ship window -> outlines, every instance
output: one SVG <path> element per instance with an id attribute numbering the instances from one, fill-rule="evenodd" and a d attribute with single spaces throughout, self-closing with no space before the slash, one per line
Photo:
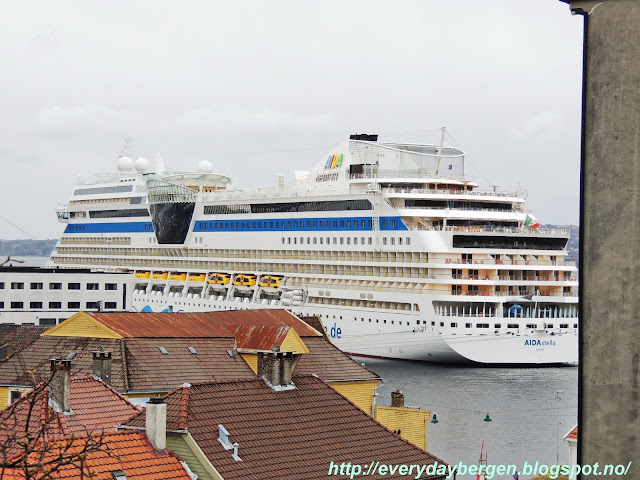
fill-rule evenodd
<path id="1" fill-rule="evenodd" d="M 494 323 L 494 328 L 501 328 L 501 324 L 497 323 L 495 325 Z"/>
<path id="2" fill-rule="evenodd" d="M 526 324 L 526 328 L 533 329 L 537 328 L 536 327 L 536 324 Z"/>
<path id="3" fill-rule="evenodd" d="M 396 221 L 392 219 L 391 221 L 390 219 L 390 225 L 391 227 L 395 227 L 396 225 Z"/>
<path id="4" fill-rule="evenodd" d="M 86 307 L 84 308 L 91 309 L 97 309 L 97 302 L 93 301 L 91 302 L 86 302 Z"/>
<path id="5" fill-rule="evenodd" d="M 507 328 L 515 328 L 515 329 L 519 328 L 519 325 L 517 324 L 507 324 Z"/>
<path id="6" fill-rule="evenodd" d="M 318 223 L 317 221 L 313 221 L 313 226 L 314 230 L 316 227 L 317 229 Z"/>
<path id="7" fill-rule="evenodd" d="M 391 324 L 395 324 L 395 321 L 393 320 L 392 319 Z"/>
<path id="8" fill-rule="evenodd" d="M 42 302 L 30 302 L 30 308 L 33 309 L 41 309 L 43 305 Z"/>
<path id="9" fill-rule="evenodd" d="M 317 238 L 315 237 L 313 237 L 313 243 L 314 245 L 317 244 Z"/>
<path id="10" fill-rule="evenodd" d="M 435 326 L 435 322 L 433 321 L 431 321 L 431 326 Z"/>
<path id="11" fill-rule="evenodd" d="M 70 309 L 79 309 L 80 307 L 80 302 L 68 302 L 67 308 Z"/>
<path id="12" fill-rule="evenodd" d="M 39 325 L 42 326 L 52 326 L 56 325 L 56 319 L 54 318 L 40 318 L 39 321 Z"/>
<path id="13" fill-rule="evenodd" d="M 80 283 L 69 283 L 68 285 L 68 289 L 71 290 L 80 290 Z"/>
<path id="14" fill-rule="evenodd" d="M 97 283 L 87 283 L 87 290 L 98 290 L 99 288 L 99 284 Z"/>
<path id="15" fill-rule="evenodd" d="M 108 309 L 116 309 L 117 307 L 117 306 L 116 302 L 105 302 L 105 308 Z"/>
<path id="16" fill-rule="evenodd" d="M 337 244 L 337 238 L 335 237 L 333 237 L 333 243 L 334 245 Z"/>
<path id="17" fill-rule="evenodd" d="M 440 327 L 444 327 L 444 322 L 440 322 Z"/>
<path id="18" fill-rule="evenodd" d="M 61 307 L 61 302 L 49 302 L 49 308 L 52 309 L 60 309 Z"/>
<path id="19" fill-rule="evenodd" d="M 324 228 L 324 221 L 320 221 L 320 228 Z"/>
<path id="20" fill-rule="evenodd" d="M 340 243 L 341 245 L 344 244 L 344 239 L 342 236 L 340 239 Z"/>
<path id="21" fill-rule="evenodd" d="M 0 282 L 0 289 L 4 289 L 5 288 L 5 284 L 4 282 Z"/>
<path id="22" fill-rule="evenodd" d="M 547 324 L 546 327 L 550 329 L 554 328 L 554 325 L 552 324 Z"/>
<path id="23" fill-rule="evenodd" d="M 290 220 L 287 224 L 287 228 L 291 229 L 292 225 L 292 223 Z M 284 221 L 283 224 L 284 226 Z"/>
<path id="24" fill-rule="evenodd" d="M 345 224 L 344 220 L 341 220 L 340 223 L 340 228 L 344 228 Z M 335 221 L 334 224 L 335 226 Z"/>
<path id="25" fill-rule="evenodd" d="M 383 245 L 387 245 L 387 239 L 385 236 L 383 239 Z"/>
<path id="26" fill-rule="evenodd" d="M 106 283 L 105 286 L 105 290 L 107 290 L 112 291 L 117 290 L 117 284 L 113 283 Z"/>
<path id="27" fill-rule="evenodd" d="M 50 283 L 49 285 L 49 289 L 52 290 L 61 290 L 62 288 L 62 284 L 60 283 Z"/>
<path id="28" fill-rule="evenodd" d="M 386 324 L 387 322 L 386 318 L 384 321 L 383 319 L 383 323 Z"/>
<path id="29" fill-rule="evenodd" d="M 369 318 L 369 323 L 371 323 L 371 318 Z"/>
<path id="30" fill-rule="evenodd" d="M 349 228 L 350 230 L 351 226 L 351 220 L 348 220 L 347 223 L 347 228 Z"/>
<path id="31" fill-rule="evenodd" d="M 410 245 L 411 244 L 411 240 L 410 237 L 407 237 L 406 240 L 406 245 Z"/>
<path id="32" fill-rule="evenodd" d="M 453 322 L 449 325 L 454 328 L 458 327 L 457 326 L 457 323 L 455 322 Z"/>
<path id="33" fill-rule="evenodd" d="M 333 222 L 333 228 L 337 229 L 338 227 L 338 223 L 335 219 Z"/>
<path id="34" fill-rule="evenodd" d="M 478 323 L 480 324 L 476 324 L 476 328 L 489 328 L 489 324 L 487 323 Z"/>
<path id="35" fill-rule="evenodd" d="M 23 307 L 23 302 L 11 302 L 11 308 L 18 309 L 24 308 Z"/>
<path id="36" fill-rule="evenodd" d="M 323 244 L 323 239 L 324 238 L 320 237 L 320 244 Z M 315 242 L 315 237 L 314 239 L 314 244 Z"/>
<path id="37" fill-rule="evenodd" d="M 416 323 L 417 324 L 419 325 L 420 324 L 420 320 L 417 320 Z"/>
<path id="38" fill-rule="evenodd" d="M 390 238 L 390 241 L 391 245 L 395 245 L 395 238 L 391 237 L 393 238 Z"/>
<path id="39" fill-rule="evenodd" d="M 14 289 L 24 289 L 24 283 L 20 282 L 12 282 L 11 284 L 11 288 Z"/>
<path id="40" fill-rule="evenodd" d="M 4 302 L 0 302 L 0 308 L 4 308 Z"/>
<path id="41" fill-rule="evenodd" d="M 400 238 L 398 238 L 398 243 L 399 245 L 403 245 L 403 240 L 400 236 Z"/>
<path id="42" fill-rule="evenodd" d="M 382 222 L 382 226 L 385 227 L 387 227 L 388 223 L 388 222 L 385 218 Z"/>
<path id="43" fill-rule="evenodd" d="M 370 236 L 368 239 L 368 245 L 372 245 L 372 239 Z"/>

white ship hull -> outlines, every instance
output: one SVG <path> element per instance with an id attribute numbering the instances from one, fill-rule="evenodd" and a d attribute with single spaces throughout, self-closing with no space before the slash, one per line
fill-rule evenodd
<path id="1" fill-rule="evenodd" d="M 246 191 L 236 190 L 228 178 L 203 171 L 167 173 L 158 157 L 154 171 L 148 171 L 146 162 L 136 162 L 137 173 L 131 169 L 131 160 L 119 159 L 120 172 L 81 180 L 68 204 L 58 210 L 59 219 L 68 225 L 48 264 L 60 268 L 83 267 L 134 272 L 132 303 L 137 310 L 178 311 L 272 308 L 288 308 L 295 314 L 318 316 L 334 344 L 352 354 L 425 361 L 528 365 L 577 364 L 577 268 L 565 260 L 568 232 L 540 230 L 534 218 L 524 210 L 524 193 L 476 192 L 477 184 L 464 176 L 463 152 L 444 146 L 376 143 L 377 137 L 356 136 L 331 150 L 310 172 L 300 173 L 288 187 L 279 176 L 277 188 Z"/>

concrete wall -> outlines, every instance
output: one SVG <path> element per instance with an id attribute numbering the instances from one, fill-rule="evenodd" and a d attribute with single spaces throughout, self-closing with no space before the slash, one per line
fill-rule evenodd
<path id="1" fill-rule="evenodd" d="M 579 405 L 579 463 L 624 464 L 634 462 L 625 478 L 640 478 L 640 466 L 634 464 L 640 459 L 640 343 L 637 336 L 640 331 L 640 1 L 636 0 L 568 1 L 573 11 L 585 14 L 587 35 L 584 102 L 584 146 L 582 176 L 580 295 L 582 304 Z"/>

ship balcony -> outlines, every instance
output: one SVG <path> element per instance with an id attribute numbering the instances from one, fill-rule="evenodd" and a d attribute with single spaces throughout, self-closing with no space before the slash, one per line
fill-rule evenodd
<path id="1" fill-rule="evenodd" d="M 564 266 L 575 267 L 576 263 L 572 261 L 544 260 L 511 259 L 472 259 L 474 260 L 455 258 L 443 258 L 439 259 L 430 257 L 430 262 L 435 264 L 440 262 L 446 265 L 450 264 L 455 265 L 502 265 L 525 266 L 529 265 L 534 266 Z"/>
<path id="2" fill-rule="evenodd" d="M 445 226 L 415 225 L 406 227 L 411 231 L 440 231 L 463 232 L 475 232 L 490 233 L 513 234 L 549 235 L 560 236 L 569 236 L 569 229 L 553 228 L 554 229 L 540 228 L 536 229 L 532 228 L 523 228 L 492 226 Z"/>

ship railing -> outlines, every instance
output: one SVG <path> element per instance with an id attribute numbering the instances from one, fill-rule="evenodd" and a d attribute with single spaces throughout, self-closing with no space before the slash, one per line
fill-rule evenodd
<path id="1" fill-rule="evenodd" d="M 329 189 L 315 190 L 307 188 L 284 187 L 284 188 L 261 189 L 249 191 L 245 190 L 239 191 L 223 191 L 203 193 L 198 195 L 199 200 L 206 202 L 221 201 L 240 201 L 245 202 L 249 200 L 262 200 L 300 198 L 319 196 L 343 196 L 352 193 L 348 188 L 340 189 Z"/>
<path id="2" fill-rule="evenodd" d="M 518 281 L 540 281 L 542 282 L 547 281 L 551 282 L 568 281 L 572 281 L 574 282 L 578 280 L 577 276 L 542 275 L 538 276 L 524 275 L 526 276 L 510 275 L 486 275 L 482 274 L 476 275 L 460 275 L 436 274 L 433 277 L 443 279 L 468 280 L 495 280 Z"/>
<path id="3" fill-rule="evenodd" d="M 79 176 L 75 182 L 76 186 L 88 185 L 92 185 L 104 183 L 114 183 L 118 182 L 123 178 L 131 178 L 136 176 L 137 172 L 130 173 L 126 172 L 122 172 L 118 173 L 109 172 L 107 173 L 97 173 L 92 175 L 86 176 Z"/>
<path id="4" fill-rule="evenodd" d="M 576 266 L 576 262 L 572 261 L 529 260 L 523 259 L 524 260 L 508 259 L 474 259 L 472 260 L 456 258 L 444 258 L 440 259 L 431 257 L 428 263 L 439 263 L 459 265 L 485 265 L 493 267 L 495 265 L 512 265 L 553 266 Z"/>
<path id="5" fill-rule="evenodd" d="M 540 228 L 536 229 L 532 228 L 520 228 L 493 226 L 435 226 L 418 225 L 406 227 L 410 230 L 415 231 L 444 231 L 467 232 L 480 232 L 503 233 L 522 234 L 545 235 L 569 235 L 569 229 L 555 228 Z"/>
<path id="6" fill-rule="evenodd" d="M 435 211 L 439 210 L 450 211 L 469 211 L 498 212 L 507 214 L 518 213 L 522 212 L 515 210 L 509 210 L 493 208 L 469 207 L 445 207 L 423 206 L 393 206 L 394 209 L 422 210 L 430 210 Z"/>
<path id="7" fill-rule="evenodd" d="M 400 170 L 384 169 L 376 169 L 372 172 L 366 172 L 354 174 L 349 174 L 347 178 L 351 180 L 361 180 L 373 179 L 379 182 L 383 182 L 397 178 L 405 178 L 418 179 L 426 181 L 433 181 L 450 180 L 465 183 L 474 182 L 476 178 L 453 174 L 447 175 L 438 174 L 440 175 L 431 174 L 424 169 L 404 169 Z"/>
<path id="8" fill-rule="evenodd" d="M 302 288 L 300 287 L 316 288 L 326 290 L 344 290 L 366 292 L 410 293 L 437 295 L 465 296 L 474 297 L 482 296 L 507 297 L 519 298 L 534 293 L 529 291 L 515 293 L 513 292 L 486 292 L 480 291 L 476 292 L 443 290 L 438 290 L 425 287 L 415 286 L 399 287 L 381 286 L 337 285 L 314 283 L 302 283 L 293 281 L 289 279 L 284 286 Z M 534 301 L 538 297 L 578 297 L 577 292 L 537 292 L 533 297 Z"/>
<path id="9" fill-rule="evenodd" d="M 449 189 L 435 189 L 403 188 L 388 187 L 381 190 L 385 193 L 396 194 L 424 194 L 433 195 L 476 196 L 501 197 L 521 199 L 526 196 L 526 191 L 506 192 L 498 192 L 480 191 Z"/>

